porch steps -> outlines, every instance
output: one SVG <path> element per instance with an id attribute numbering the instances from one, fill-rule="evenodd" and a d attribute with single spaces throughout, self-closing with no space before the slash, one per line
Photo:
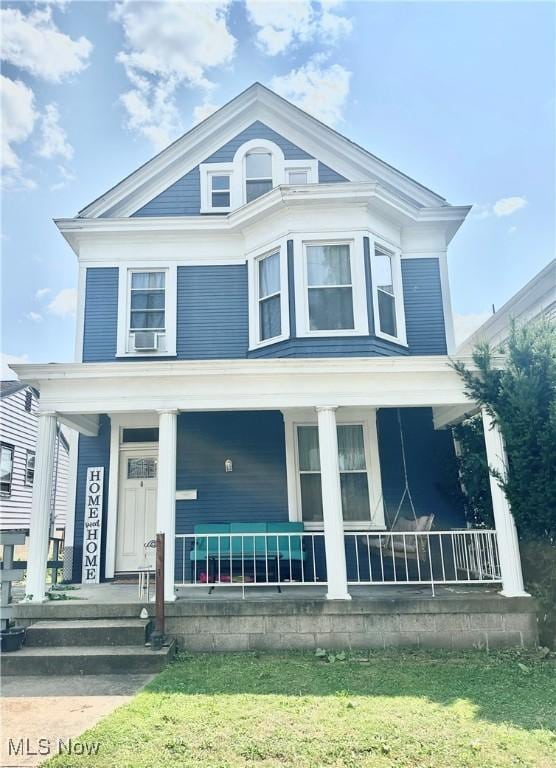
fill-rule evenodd
<path id="1" fill-rule="evenodd" d="M 153 673 L 161 671 L 172 658 L 175 652 L 175 641 L 154 652 L 146 643 L 149 622 L 137 619 L 92 619 L 80 620 L 38 621 L 28 627 L 25 644 L 21 650 L 10 653 L 2 653 L 1 666 L 3 675 L 39 676 L 44 675 L 87 675 L 141 673 Z"/>

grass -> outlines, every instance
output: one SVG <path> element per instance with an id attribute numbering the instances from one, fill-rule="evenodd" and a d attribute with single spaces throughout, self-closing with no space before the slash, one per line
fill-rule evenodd
<path id="1" fill-rule="evenodd" d="M 81 736 L 81 741 L 100 741 L 98 756 L 83 758 L 61 755 L 48 762 L 49 768 L 80 766 L 95 768 L 219 768 L 455 768 L 556 767 L 556 660 L 542 659 L 534 654 L 467 652 L 391 652 L 347 655 L 346 659 L 332 662 L 308 653 L 195 655 L 182 656 L 131 701 Z"/>

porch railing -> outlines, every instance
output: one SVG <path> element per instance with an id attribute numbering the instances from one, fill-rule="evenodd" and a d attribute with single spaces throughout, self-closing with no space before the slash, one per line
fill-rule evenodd
<path id="1" fill-rule="evenodd" d="M 434 590 L 434 585 L 470 583 L 496 583 L 501 581 L 500 568 L 496 530 L 459 530 L 455 531 L 406 532 L 350 532 L 345 534 L 346 558 L 349 584 L 429 584 Z"/>
<path id="2" fill-rule="evenodd" d="M 273 585 L 277 587 L 286 584 L 293 585 L 326 584 L 326 561 L 324 551 L 324 534 L 307 532 L 281 533 L 266 533 L 176 534 L 176 585 L 181 586 L 252 586 Z"/>
<path id="3" fill-rule="evenodd" d="M 452 531 L 409 532 L 377 532 L 361 531 L 345 532 L 344 539 L 348 585 L 430 585 L 434 593 L 434 585 L 501 583 L 501 577 L 496 530 L 458 530 Z M 325 585 L 327 581 L 324 536 L 322 532 L 262 533 L 178 534 L 176 538 L 176 585 L 181 586 L 240 586 Z"/>

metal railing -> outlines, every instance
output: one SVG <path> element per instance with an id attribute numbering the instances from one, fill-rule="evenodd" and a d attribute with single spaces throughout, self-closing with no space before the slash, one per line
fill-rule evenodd
<path id="1" fill-rule="evenodd" d="M 355 585 L 398 584 L 430 585 L 434 591 L 434 585 L 471 583 L 478 584 L 501 582 L 501 575 L 496 530 L 459 530 L 454 531 L 406 532 L 353 532 L 345 533 L 346 560 L 349 584 Z"/>
<path id="2" fill-rule="evenodd" d="M 181 586 L 203 586 L 212 588 L 216 586 L 267 586 L 326 584 L 326 560 L 324 550 L 324 533 L 288 532 L 267 533 L 176 534 L 176 585 Z"/>

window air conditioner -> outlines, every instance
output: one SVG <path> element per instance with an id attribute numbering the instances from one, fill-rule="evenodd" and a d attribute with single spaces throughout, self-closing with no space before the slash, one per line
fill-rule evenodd
<path id="1" fill-rule="evenodd" d="M 134 347 L 136 351 L 156 351 L 158 347 L 158 337 L 157 332 L 151 331 L 134 332 Z"/>

